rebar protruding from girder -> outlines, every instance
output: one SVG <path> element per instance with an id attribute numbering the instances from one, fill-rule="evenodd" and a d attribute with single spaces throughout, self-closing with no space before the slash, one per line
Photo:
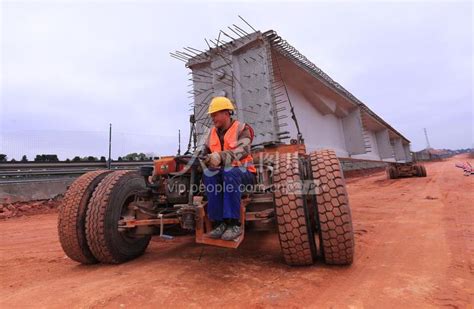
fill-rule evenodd
<path id="1" fill-rule="evenodd" d="M 168 53 L 170 54 L 170 56 L 179 60 L 186 61 L 186 63 L 189 59 L 188 58 L 178 54 L 174 53 L 170 53 L 172 52 Z"/>
<path id="2" fill-rule="evenodd" d="M 248 33 L 244 30 L 235 24 L 233 24 L 233 25 L 236 29 L 242 33 L 247 36 L 250 34 Z"/>
<path id="3" fill-rule="evenodd" d="M 228 27 L 229 31 L 230 30 L 235 34 L 241 39 L 243 38 L 243 36 L 235 30 L 229 26 Z"/>
<path id="4" fill-rule="evenodd" d="M 239 15 L 238 16 L 243 22 L 244 20 L 244 24 L 245 23 L 255 32 L 257 32 L 257 30 L 252 26 L 243 18 Z"/>

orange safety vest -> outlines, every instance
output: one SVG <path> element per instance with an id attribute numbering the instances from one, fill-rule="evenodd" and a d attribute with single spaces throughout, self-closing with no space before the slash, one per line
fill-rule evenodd
<path id="1" fill-rule="evenodd" d="M 223 150 L 233 150 L 237 148 L 238 144 L 238 137 L 245 127 L 246 123 L 240 123 L 239 121 L 235 120 L 231 126 L 228 129 L 224 136 L 224 147 L 222 147 L 217 131 L 216 126 L 211 129 L 208 141 L 208 146 L 211 152 L 219 152 Z M 253 163 L 253 159 L 250 154 L 238 160 L 232 161 L 232 166 L 246 166 L 248 171 L 256 174 L 256 169 Z"/>

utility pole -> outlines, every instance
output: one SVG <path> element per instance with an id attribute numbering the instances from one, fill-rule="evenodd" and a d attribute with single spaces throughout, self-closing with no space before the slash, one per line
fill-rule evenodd
<path id="1" fill-rule="evenodd" d="M 109 127 L 109 143 L 108 156 L 108 160 L 107 167 L 110 171 L 111 167 L 111 153 L 112 137 L 112 125 L 110 122 Z"/>
<path id="2" fill-rule="evenodd" d="M 427 130 L 428 129 L 424 128 L 424 132 L 427 146 L 427 149 L 431 148 L 430 143 L 428 137 Z"/>
<path id="3" fill-rule="evenodd" d="M 180 130 L 178 130 L 178 148 L 177 155 L 180 156 L 181 152 L 181 139 Z"/>

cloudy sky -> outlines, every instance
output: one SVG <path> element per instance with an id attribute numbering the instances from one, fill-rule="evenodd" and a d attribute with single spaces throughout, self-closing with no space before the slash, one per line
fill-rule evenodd
<path id="1" fill-rule="evenodd" d="M 0 134 L 0 152 L 19 159 L 23 153 L 31 157 L 38 153 L 58 153 L 62 159 L 78 155 L 106 155 L 109 122 L 113 124 L 113 157 L 136 151 L 160 154 L 175 154 L 177 146 L 177 131 L 182 130 L 183 149 L 188 130 L 188 71 L 181 62 L 170 57 L 169 52 L 187 46 L 205 49 L 204 38 L 215 38 L 219 30 L 235 23 L 243 25 L 237 16 L 242 14 L 254 27 L 263 31 L 273 29 L 399 131 L 412 141 L 412 149 L 419 150 L 426 146 L 423 129 L 427 127 L 431 144 L 434 148 L 456 148 L 473 147 L 473 7 L 471 2 L 381 2 L 367 1 L 345 2 L 206 2 L 98 1 L 67 1 L 63 2 L 29 1 L 1 1 Z"/>

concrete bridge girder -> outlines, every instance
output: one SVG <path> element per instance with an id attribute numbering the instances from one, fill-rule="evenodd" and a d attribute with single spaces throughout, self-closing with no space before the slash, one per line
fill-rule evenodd
<path id="1" fill-rule="evenodd" d="M 381 158 L 382 159 L 389 159 L 393 158 L 393 149 L 391 144 L 390 141 L 388 129 L 383 129 L 379 131 L 375 132 L 378 151 Z"/>
<path id="2" fill-rule="evenodd" d="M 366 153 L 366 148 L 361 117 L 360 108 L 357 107 L 350 111 L 346 117 L 342 118 L 342 123 L 345 141 L 347 152 L 351 155 L 363 154 Z"/>
<path id="3" fill-rule="evenodd" d="M 396 161 L 406 161 L 405 149 L 404 149 L 401 138 L 394 138 L 393 140 L 392 138 L 393 148 L 394 152 Z"/>
<path id="4" fill-rule="evenodd" d="M 410 145 L 407 143 L 403 143 L 403 145 L 405 156 L 405 160 L 408 161 L 412 161 L 412 158 L 410 150 Z"/>
<path id="5" fill-rule="evenodd" d="M 249 123 L 255 131 L 254 145 L 278 143 L 297 136 L 296 127 L 291 118 L 290 99 L 298 120 L 299 126 L 309 150 L 324 148 L 333 148 L 339 156 L 351 156 L 363 159 L 394 161 L 404 161 L 410 159 L 409 142 L 374 113 L 304 57 L 299 57 L 297 51 L 288 47 L 291 52 L 285 52 L 283 41 L 276 41 L 258 31 L 243 39 L 217 47 L 213 47 L 202 55 L 195 57 L 186 64 L 192 71 L 195 114 L 197 121 L 196 127 L 199 138 L 204 136 L 211 124 L 206 112 L 208 103 L 213 96 L 225 95 L 231 98 L 235 103 L 239 120 Z"/>

